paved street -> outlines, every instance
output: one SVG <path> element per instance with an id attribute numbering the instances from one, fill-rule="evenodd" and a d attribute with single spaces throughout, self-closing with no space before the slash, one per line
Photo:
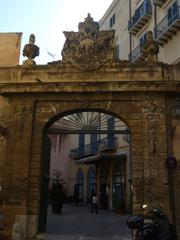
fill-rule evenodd
<path id="1" fill-rule="evenodd" d="M 131 238 L 130 232 L 127 228 L 125 223 L 128 216 L 126 215 L 122 216 L 108 210 L 99 210 L 99 214 L 91 214 L 89 208 L 85 206 L 83 207 L 75 207 L 71 205 L 64 205 L 63 208 L 63 215 L 54 215 L 49 211 L 46 240 L 51 240 L 130 240 Z"/>

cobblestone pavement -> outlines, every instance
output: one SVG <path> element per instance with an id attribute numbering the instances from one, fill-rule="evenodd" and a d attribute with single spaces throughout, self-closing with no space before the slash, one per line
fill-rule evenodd
<path id="1" fill-rule="evenodd" d="M 128 217 L 126 214 L 122 216 L 117 214 L 112 211 L 108 210 L 99 210 L 98 214 L 91 214 L 90 210 L 87 206 L 77 207 L 70 205 L 63 206 L 63 211 L 62 215 L 54 215 L 49 211 L 48 217 L 47 228 L 47 233 L 45 239 L 50 240 L 128 240 L 132 239 L 130 232 L 126 226 L 125 222 Z"/>

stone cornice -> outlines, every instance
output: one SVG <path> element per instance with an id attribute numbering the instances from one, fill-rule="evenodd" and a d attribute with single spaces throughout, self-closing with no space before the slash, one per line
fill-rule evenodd
<path id="1" fill-rule="evenodd" d="M 26 68 L 21 66 L 13 67 L 0 67 L 0 83 L 11 83 L 36 82 L 40 81 L 45 82 L 78 82 L 76 81 L 85 82 L 98 82 L 121 81 L 155 81 L 159 80 L 164 81 L 164 80 L 171 81 L 180 81 L 180 69 L 179 65 L 174 65 L 156 64 L 152 65 L 138 64 L 131 64 L 127 62 L 122 62 L 114 64 L 107 64 L 103 66 L 99 69 L 95 71 L 86 71 L 80 70 L 76 68 L 69 64 L 64 64 L 60 60 L 58 65 L 38 65 L 34 67 Z"/>
<path id="2" fill-rule="evenodd" d="M 0 94 L 17 93 L 25 93 L 66 92 L 121 92 L 125 91 L 129 92 L 136 91 L 149 91 L 172 92 L 179 92 L 180 86 L 180 69 L 178 65 L 154 64 L 155 65 L 131 64 L 125 61 L 119 63 L 107 64 L 95 71 L 83 71 L 76 68 L 69 64 L 65 64 L 60 61 L 52 65 L 39 65 L 30 68 L 26 68 L 21 66 L 13 67 L 0 67 Z"/>
<path id="3" fill-rule="evenodd" d="M 170 81 L 164 81 L 163 83 L 160 81 L 138 81 L 140 82 L 134 81 L 122 81 L 120 82 L 115 81 L 111 82 L 96 82 L 86 83 L 79 82 L 63 83 L 27 83 L 5 84 L 0 84 L 0 95 L 19 94 L 29 94 L 36 93 L 34 94 L 43 93 L 86 93 L 84 92 L 95 93 L 93 92 L 99 93 L 128 92 L 168 92 L 175 93 L 180 92 L 180 81 L 168 82 Z"/>

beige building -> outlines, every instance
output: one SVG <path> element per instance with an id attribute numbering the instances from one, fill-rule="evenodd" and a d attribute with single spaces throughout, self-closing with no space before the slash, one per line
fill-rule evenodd
<path id="1" fill-rule="evenodd" d="M 180 38 L 180 33 L 179 29 L 180 23 L 180 0 L 128 0 L 114 0 L 111 5 L 102 18 L 99 23 L 100 25 L 100 29 L 116 29 L 116 35 L 117 55 L 121 59 L 128 59 L 134 61 L 143 60 L 142 51 L 142 47 L 146 38 L 147 31 L 152 31 L 154 38 L 159 44 L 159 52 L 158 61 L 170 64 L 175 64 L 180 62 L 180 50 L 179 46 Z"/>
<path id="2" fill-rule="evenodd" d="M 20 52 L 21 43 L 22 33 L 0 33 L 0 66 L 15 66 L 19 64 Z"/>
<path id="3" fill-rule="evenodd" d="M 121 59 L 128 59 L 129 47 L 129 35 L 127 27 L 127 23 L 129 19 L 129 12 L 128 14 L 129 9 L 129 5 L 127 0 L 114 0 L 107 11 L 106 12 L 99 22 L 100 30 L 105 30 L 116 29 L 115 38 L 117 49 L 117 57 Z"/>

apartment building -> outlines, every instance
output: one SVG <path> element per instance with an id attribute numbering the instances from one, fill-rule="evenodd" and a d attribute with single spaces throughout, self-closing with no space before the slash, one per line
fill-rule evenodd
<path id="1" fill-rule="evenodd" d="M 129 47 L 129 34 L 128 30 L 127 25 L 129 18 L 129 5 L 127 0 L 114 0 L 102 18 L 100 19 L 99 24 L 100 30 L 108 30 L 113 29 L 117 32 L 115 32 L 116 50 L 116 54 L 117 58 L 124 59 L 128 59 Z"/>
<path id="2" fill-rule="evenodd" d="M 146 37 L 148 31 L 153 31 L 154 40 L 158 42 L 159 46 L 159 50 L 158 61 L 170 64 L 176 64 L 180 62 L 180 50 L 179 46 L 180 40 L 180 0 L 114 0 L 100 21 L 100 29 L 112 29 L 116 30 L 116 38 L 115 38 L 117 46 L 117 58 L 122 60 L 124 59 L 132 61 L 143 61 L 142 51 L 142 47 Z"/>

